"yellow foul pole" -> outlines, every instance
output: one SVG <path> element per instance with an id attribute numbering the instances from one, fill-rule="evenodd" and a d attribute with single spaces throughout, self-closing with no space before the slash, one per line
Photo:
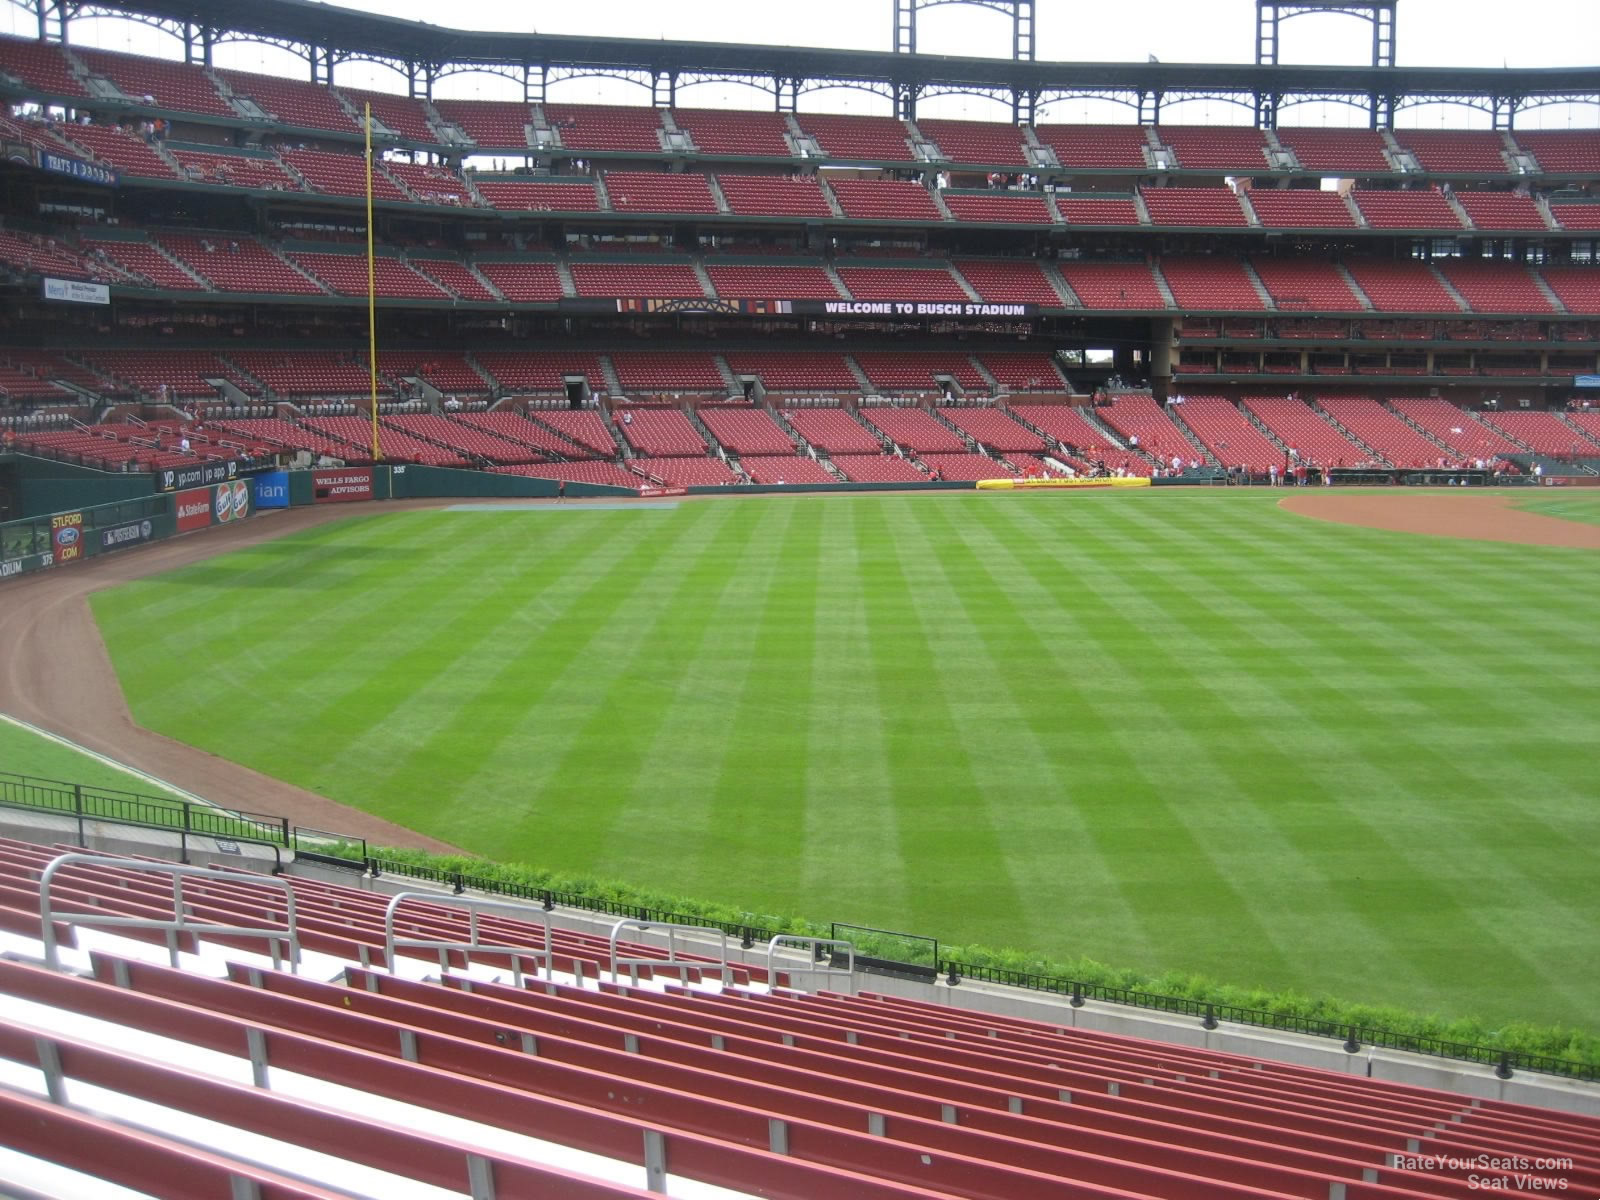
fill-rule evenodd
<path id="1" fill-rule="evenodd" d="M 375 305 L 375 268 L 373 212 L 373 181 L 374 167 L 372 137 L 372 118 L 370 102 L 365 102 L 364 107 L 366 178 L 367 266 L 368 282 L 370 399 L 371 425 L 371 451 L 373 459 L 381 461 L 382 455 L 379 437 L 377 351 Z"/>

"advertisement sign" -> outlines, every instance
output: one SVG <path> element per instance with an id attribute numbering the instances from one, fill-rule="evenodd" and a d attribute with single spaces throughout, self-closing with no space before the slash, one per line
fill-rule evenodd
<path id="1" fill-rule="evenodd" d="M 52 543 L 56 562 L 67 562 L 83 556 L 83 515 L 81 511 L 58 514 L 51 519 Z"/>
<path id="2" fill-rule="evenodd" d="M 45 149 L 41 147 L 38 151 L 37 165 L 43 170 L 69 176 L 78 181 L 112 187 L 116 186 L 118 178 L 117 172 L 111 168 Z"/>
<path id="3" fill-rule="evenodd" d="M 149 519 L 125 523 L 99 530 L 98 534 L 102 553 L 127 546 L 141 544 L 151 540 L 155 529 Z"/>
<path id="4" fill-rule="evenodd" d="M 52 553 L 47 552 L 40 554 L 34 554 L 0 561 L 0 580 L 7 579 L 33 570 L 50 567 L 55 561 Z"/>
<path id="5" fill-rule="evenodd" d="M 899 301 L 855 301 L 841 300 L 792 301 L 789 309 L 797 314 L 850 317 L 911 318 L 1028 319 L 1038 315 L 1039 305 L 1014 303 Z"/>
<path id="6" fill-rule="evenodd" d="M 186 467 L 160 470 L 158 477 L 159 491 L 170 491 L 207 486 L 236 478 L 240 467 L 236 460 L 218 461 L 212 460 Z"/>
<path id="7" fill-rule="evenodd" d="M 181 492 L 175 497 L 176 511 L 176 527 L 179 532 L 186 532 L 209 527 L 211 523 L 211 503 L 212 499 L 210 490 L 204 488 Z"/>
<path id="8" fill-rule="evenodd" d="M 241 480 L 215 486 L 212 504 L 214 524 L 226 524 L 232 521 L 245 519 L 249 514 L 251 495 L 251 489 L 247 481 Z"/>
<path id="9" fill-rule="evenodd" d="M 257 509 L 272 508 L 287 508 L 289 504 L 289 485 L 287 472 L 277 471 L 256 476 L 254 482 L 254 498 Z"/>
<path id="10" fill-rule="evenodd" d="M 43 296 L 45 300 L 102 305 L 108 305 L 111 299 L 108 286 L 101 284 L 52 278 L 43 279 Z"/>
<path id="11" fill-rule="evenodd" d="M 313 498 L 315 503 L 353 502 L 373 499 L 373 473 L 371 468 L 320 469 L 313 472 Z"/>

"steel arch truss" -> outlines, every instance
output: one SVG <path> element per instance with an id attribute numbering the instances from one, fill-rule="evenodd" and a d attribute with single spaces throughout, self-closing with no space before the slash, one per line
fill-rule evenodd
<path id="1" fill-rule="evenodd" d="M 1010 15 L 1012 22 L 1012 60 L 1020 62 L 1035 61 L 1035 0 L 894 0 L 893 48 L 897 54 L 917 54 L 917 14 L 921 9 L 958 4 L 969 7 L 983 8 Z"/>

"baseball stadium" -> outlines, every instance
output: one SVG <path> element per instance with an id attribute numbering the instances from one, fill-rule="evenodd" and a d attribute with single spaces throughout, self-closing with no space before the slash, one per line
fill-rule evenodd
<path id="1" fill-rule="evenodd" d="M 1536 0 L 1452 41 L 1426 0 L 1143 0 L 1109 16 L 1036 0 L 819 0 L 804 25 L 758 6 L 320 4 L 308 0 L 10 0 L 0 52 L 0 1196 L 74 1198 L 742 1197 L 985 1200 L 1296 1197 L 1341 1200 L 1600 1193 L 1600 65 L 1600 10 Z"/>

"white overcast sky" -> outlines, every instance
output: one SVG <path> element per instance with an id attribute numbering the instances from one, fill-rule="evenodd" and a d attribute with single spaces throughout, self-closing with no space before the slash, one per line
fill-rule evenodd
<path id="1" fill-rule="evenodd" d="M 804 0 L 796 5 L 763 0 L 581 0 L 507 2 L 503 0 L 348 0 L 341 6 L 477 30 L 648 37 L 883 50 L 892 49 L 892 0 Z M 1404 66 L 1600 66 L 1600 0 L 1398 0 L 1397 58 Z M 1143 61 L 1152 54 L 1166 62 L 1253 62 L 1255 5 L 1251 0 L 1037 0 L 1036 58 L 1067 61 Z M 919 50 L 927 53 L 1010 56 L 1010 18 L 992 10 L 956 4 L 919 12 Z M 1280 62 L 1364 65 L 1370 58 L 1370 25 L 1352 17 L 1308 14 L 1283 22 Z M 143 27 L 102 19 L 75 21 L 73 38 L 85 44 L 165 56 L 178 55 L 176 41 Z M 648 92 L 634 85 L 590 78 L 565 81 L 550 88 L 552 100 L 648 103 Z M 274 47 L 230 46 L 218 51 L 218 64 L 304 76 L 305 66 Z M 761 94 L 726 82 L 680 89 L 679 104 L 713 107 L 763 107 Z M 1600 106 L 1586 104 L 1519 113 L 1518 126 L 1600 127 Z M 888 101 L 859 92 L 833 89 L 801 98 L 803 110 L 887 112 Z M 923 114 L 1004 120 L 1007 110 L 985 98 L 953 96 L 922 102 Z M 1252 119 L 1245 110 L 1221 101 L 1196 101 L 1164 111 L 1165 121 L 1236 123 Z M 1464 108 L 1428 106 L 1405 113 L 1398 124 L 1458 128 L 1487 125 L 1487 116 Z M 474 74 L 442 82 L 435 94 L 517 99 L 509 81 Z M 1126 109 L 1076 100 L 1057 103 L 1044 114 L 1051 120 L 1132 120 Z M 1352 124 L 1361 118 L 1344 106 L 1307 104 L 1284 113 L 1285 124 Z M 335 82 L 403 91 L 394 72 L 364 64 L 342 64 L 335 72 Z M 4 0 L 0 28 L 26 37 L 37 31 L 33 15 Z"/>

